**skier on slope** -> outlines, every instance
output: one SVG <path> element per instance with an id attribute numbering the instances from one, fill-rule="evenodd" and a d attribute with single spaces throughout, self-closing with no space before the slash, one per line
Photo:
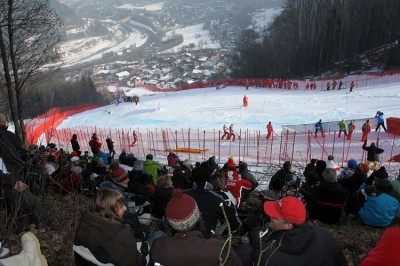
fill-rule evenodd
<path id="1" fill-rule="evenodd" d="M 233 124 L 231 124 L 229 128 L 229 135 L 228 139 L 234 141 L 235 141 L 235 137 L 236 137 L 233 127 Z"/>
<path id="2" fill-rule="evenodd" d="M 349 130 L 347 138 L 349 140 L 351 140 L 351 137 L 353 132 L 356 128 L 356 126 L 353 119 L 352 121 L 351 119 L 351 121 L 348 126 L 348 132 Z"/>
<path id="3" fill-rule="evenodd" d="M 248 107 L 248 99 L 246 95 L 244 95 L 243 100 L 243 105 L 245 108 Z"/>
<path id="4" fill-rule="evenodd" d="M 226 124 L 224 124 L 223 129 L 224 134 L 222 135 L 221 140 L 224 140 L 225 138 L 225 136 L 228 141 L 230 137 L 229 130 Z"/>
<path id="5" fill-rule="evenodd" d="M 362 129 L 362 137 L 361 141 L 364 142 L 368 139 L 367 138 L 368 135 L 371 131 L 372 127 L 371 127 L 369 119 L 363 124 Z"/>
<path id="6" fill-rule="evenodd" d="M 267 130 L 268 132 L 266 138 L 267 140 L 270 139 L 271 136 L 274 131 L 273 127 L 270 121 L 267 126 Z"/>
<path id="7" fill-rule="evenodd" d="M 136 145 L 137 139 L 137 135 L 135 129 L 132 134 L 133 138 L 133 141 L 130 146 L 133 147 Z"/>

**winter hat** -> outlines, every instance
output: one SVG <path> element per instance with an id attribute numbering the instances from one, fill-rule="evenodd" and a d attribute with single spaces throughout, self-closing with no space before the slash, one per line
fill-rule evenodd
<path id="1" fill-rule="evenodd" d="M 70 159 L 72 164 L 78 165 L 80 162 L 80 158 L 77 156 L 75 156 Z"/>
<path id="2" fill-rule="evenodd" d="M 348 167 L 352 169 L 355 169 L 358 163 L 357 160 L 353 159 L 350 159 L 348 162 Z"/>
<path id="3" fill-rule="evenodd" d="M 334 160 L 334 156 L 332 155 L 328 155 L 328 160 Z"/>
<path id="4" fill-rule="evenodd" d="M 242 170 L 246 170 L 248 166 L 249 165 L 245 162 L 243 162 L 239 164 L 240 169 Z"/>
<path id="5" fill-rule="evenodd" d="M 280 218 L 285 220 L 294 224 L 304 224 L 306 217 L 306 210 L 304 205 L 298 198 L 291 196 L 287 196 L 278 201 L 266 201 L 264 204 L 264 212 L 269 216 L 275 218 Z"/>
<path id="6" fill-rule="evenodd" d="M 335 170 L 331 168 L 326 168 L 324 172 L 323 173 L 323 178 L 325 182 L 329 183 L 333 183 L 337 182 L 337 174 L 336 170 Z"/>
<path id="7" fill-rule="evenodd" d="M 113 167 L 111 174 L 111 179 L 115 182 L 120 183 L 127 179 L 128 179 L 128 172 L 123 168 L 119 166 L 118 166 L 114 168 Z"/>
<path id="8" fill-rule="evenodd" d="M 133 165 L 133 170 L 136 171 L 142 171 L 144 170 L 143 161 L 139 159 L 135 160 L 135 161 Z"/>
<path id="9" fill-rule="evenodd" d="M 366 175 L 369 171 L 369 166 L 365 163 L 360 163 L 356 166 L 355 170 L 360 173 L 364 175 Z"/>
<path id="10" fill-rule="evenodd" d="M 168 203 L 166 207 L 165 215 L 167 220 L 173 228 L 177 231 L 183 232 L 188 231 L 196 225 L 200 219 L 200 212 L 195 200 L 191 197 L 187 195 L 182 193 L 182 191 L 178 189 L 174 189 L 172 193 L 172 197 Z"/>
<path id="11" fill-rule="evenodd" d="M 72 157 L 78 156 L 78 153 L 76 151 L 72 151 L 74 152 L 71 152 L 70 156 L 71 154 L 71 158 Z"/>
<path id="12" fill-rule="evenodd" d="M 192 165 L 191 160 L 187 159 L 185 159 L 182 163 L 182 165 L 186 166 L 188 168 Z"/>
<path id="13" fill-rule="evenodd" d="M 387 172 L 385 167 L 383 166 L 381 166 L 378 170 L 374 171 L 373 174 L 374 178 L 383 179 L 388 179 L 389 176 Z"/>
<path id="14" fill-rule="evenodd" d="M 229 158 L 227 164 L 228 168 L 236 168 L 236 163 L 235 165 L 234 160 L 232 156 L 230 157 Z"/>

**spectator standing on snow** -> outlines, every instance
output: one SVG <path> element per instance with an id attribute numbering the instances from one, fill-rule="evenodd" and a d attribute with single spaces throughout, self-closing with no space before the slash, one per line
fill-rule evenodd
<path id="1" fill-rule="evenodd" d="M 337 84 L 336 80 L 333 80 L 332 86 L 332 90 L 335 90 Z"/>
<path id="2" fill-rule="evenodd" d="M 356 126 L 353 119 L 352 121 L 351 119 L 351 121 L 348 126 L 348 130 L 349 130 L 347 137 L 348 140 L 351 140 L 351 137 L 353 133 L 356 128 Z"/>
<path id="3" fill-rule="evenodd" d="M 226 139 L 230 140 L 229 139 L 229 134 L 230 136 L 228 126 L 225 125 L 227 124 L 224 124 L 223 129 L 224 134 L 222 135 L 221 140 L 223 140 L 226 136 Z"/>
<path id="4" fill-rule="evenodd" d="M 111 158 L 114 158 L 115 152 L 114 147 L 114 143 L 109 135 L 108 137 L 107 135 L 106 141 L 107 145 Z"/>
<path id="5" fill-rule="evenodd" d="M 385 126 L 385 120 L 383 114 L 384 116 L 383 112 L 379 111 L 378 110 L 375 116 L 376 120 L 377 118 L 378 124 L 376 128 L 376 131 L 378 131 L 378 128 L 379 130 L 381 126 L 382 126 L 385 132 L 387 131 L 386 127 Z"/>
<path id="6" fill-rule="evenodd" d="M 350 94 L 355 86 L 355 82 L 353 80 L 350 84 Z"/>
<path id="7" fill-rule="evenodd" d="M 367 140 L 368 135 L 371 131 L 372 127 L 371 127 L 369 119 L 363 124 L 362 129 L 362 137 L 361 141 L 363 142 Z"/>
<path id="8" fill-rule="evenodd" d="M 273 128 L 272 124 L 271 123 L 270 121 L 267 126 L 267 130 L 268 132 L 266 138 L 267 139 L 269 139 L 274 131 Z"/>
<path id="9" fill-rule="evenodd" d="M 371 170 L 375 170 L 378 168 L 379 164 L 379 154 L 383 153 L 384 151 L 384 150 L 377 147 L 375 143 L 373 141 L 369 147 L 365 146 L 367 145 L 367 140 L 365 140 L 364 145 L 363 143 L 362 149 L 367 151 L 367 160 L 366 162 L 368 166 L 372 163 L 373 163 L 373 167 L 372 165 Z"/>
<path id="10" fill-rule="evenodd" d="M 321 136 L 324 137 L 324 128 L 321 118 L 315 125 L 315 137 L 317 137 L 317 132 L 321 132 Z"/>
<path id="11" fill-rule="evenodd" d="M 77 134 L 73 134 L 71 140 L 70 140 L 72 148 L 73 151 L 77 152 L 77 153 L 79 157 L 81 153 L 80 149 L 80 146 L 78 141 L 77 138 Z"/>
<path id="12" fill-rule="evenodd" d="M 339 128 L 339 131 L 338 136 L 340 139 L 341 135 L 341 132 L 343 132 L 345 137 L 347 137 L 347 124 L 343 118 L 338 124 Z"/>
<path id="13" fill-rule="evenodd" d="M 331 84 L 329 80 L 327 83 L 327 89 L 329 92 Z"/>
<path id="14" fill-rule="evenodd" d="M 343 84 L 343 83 L 340 79 L 339 84 L 338 90 L 341 90 L 341 88 Z"/>
<path id="15" fill-rule="evenodd" d="M 95 155 L 100 152 L 100 151 L 102 144 L 99 140 L 96 133 L 93 133 L 93 134 L 90 141 L 89 140 L 89 145 L 93 154 L 94 155 Z"/>

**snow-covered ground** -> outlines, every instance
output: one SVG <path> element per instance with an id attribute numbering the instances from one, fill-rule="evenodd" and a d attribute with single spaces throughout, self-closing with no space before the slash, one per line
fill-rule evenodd
<path id="1" fill-rule="evenodd" d="M 272 8 L 268 9 L 261 9 L 254 13 L 253 16 L 253 20 L 252 20 L 254 24 L 253 29 L 257 32 L 261 32 L 265 30 L 274 19 L 276 16 L 280 14 L 283 10 L 282 8 Z"/>
<path id="2" fill-rule="evenodd" d="M 181 44 L 170 49 L 166 52 L 178 52 L 183 47 L 191 44 L 195 45 L 194 49 L 215 49 L 220 48 L 219 42 L 212 42 L 210 35 L 208 30 L 203 30 L 204 23 L 199 24 L 175 29 L 166 33 L 166 38 L 175 34 L 179 34 L 183 36 L 183 41 Z"/>
<path id="3" fill-rule="evenodd" d="M 67 128 L 81 125 L 118 128 L 135 127 L 153 128 L 158 127 L 167 127 L 175 129 L 188 128 L 206 130 L 221 129 L 223 124 L 229 124 L 233 123 L 236 129 L 265 130 L 265 126 L 270 120 L 277 132 L 281 131 L 281 125 L 314 123 L 320 119 L 325 122 L 373 117 L 378 110 L 383 111 L 386 117 L 400 117 L 400 84 L 382 84 L 373 86 L 357 87 L 351 94 L 348 90 L 320 91 L 306 91 L 302 90 L 294 91 L 275 89 L 264 89 L 251 87 L 247 91 L 242 87 L 227 87 L 223 89 L 207 88 L 165 93 L 152 93 L 140 88 L 125 88 L 126 94 L 136 94 L 141 96 L 140 103 L 136 106 L 132 103 L 122 103 L 117 106 L 114 104 L 72 116 L 61 124 L 59 128 Z M 249 98 L 249 108 L 244 108 L 242 104 L 244 94 Z"/>

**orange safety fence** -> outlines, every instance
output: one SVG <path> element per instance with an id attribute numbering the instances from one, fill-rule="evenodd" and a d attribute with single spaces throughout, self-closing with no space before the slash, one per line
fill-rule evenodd
<path id="1" fill-rule="evenodd" d="M 104 105 L 84 105 L 86 106 L 75 107 L 71 106 L 67 107 L 55 107 L 51 109 L 44 114 L 36 117 L 29 121 L 26 125 L 26 136 L 28 144 L 37 144 L 40 137 L 45 133 L 46 143 L 50 143 L 52 138 L 57 132 L 56 128 L 61 124 L 63 120 L 70 116 L 89 110 L 97 108 Z"/>

